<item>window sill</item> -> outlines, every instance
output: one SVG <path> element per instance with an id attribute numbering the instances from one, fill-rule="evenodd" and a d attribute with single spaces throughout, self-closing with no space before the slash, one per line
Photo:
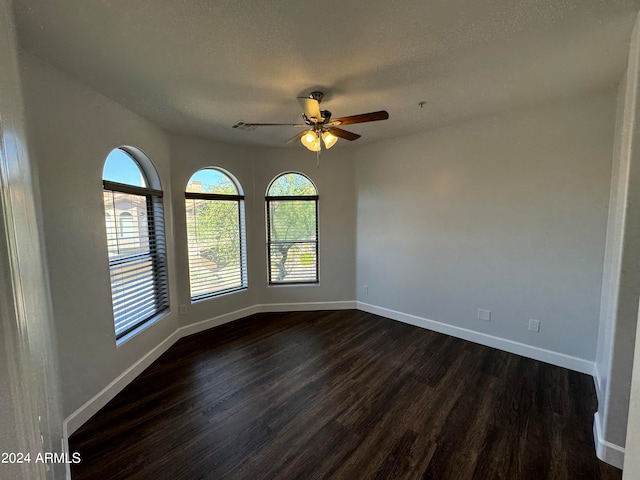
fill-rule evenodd
<path id="1" fill-rule="evenodd" d="M 148 328 L 164 317 L 170 313 L 170 309 L 166 307 L 166 309 L 160 312 L 143 323 L 130 332 L 116 340 L 116 347 L 119 348 L 120 347 L 129 340 Z"/>
<path id="2" fill-rule="evenodd" d="M 241 288 L 225 291 L 218 293 L 213 293 L 213 294 L 201 297 L 195 299 L 191 297 L 191 305 L 202 302 L 231 295 L 248 291 L 248 287 L 241 287 Z"/>
<path id="3" fill-rule="evenodd" d="M 271 283 L 267 284 L 268 288 L 275 287 L 277 288 L 282 287 L 317 287 L 321 286 L 319 281 L 317 282 L 301 282 L 297 283 L 293 282 L 273 283 Z"/>

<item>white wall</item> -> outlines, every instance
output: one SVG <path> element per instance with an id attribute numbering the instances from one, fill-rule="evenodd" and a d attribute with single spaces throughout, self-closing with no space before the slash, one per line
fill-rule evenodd
<path id="1" fill-rule="evenodd" d="M 615 320 L 619 287 L 620 267 L 624 229 L 625 206 L 628 189 L 628 162 L 621 164 L 622 130 L 625 123 L 624 119 L 627 78 L 626 73 L 618 86 L 616 100 L 616 111 L 610 196 L 602 284 L 599 328 L 595 368 L 596 389 L 601 403 L 605 402 L 609 379 L 609 368 L 613 351 L 612 341 L 615 329 Z"/>
<path id="2" fill-rule="evenodd" d="M 439 322 L 451 331 L 487 344 L 488 334 L 507 341 L 498 344 L 526 353 L 539 352 L 540 356 L 589 372 L 595 358 L 614 127 L 615 91 L 557 102 L 367 146 L 356 151 L 357 204 L 357 297 L 360 302 Z M 476 318 L 478 307 L 492 312 L 490 323 Z M 529 318 L 541 320 L 540 333 L 528 332 Z M 366 283 L 368 294 L 362 292 Z"/>
<path id="3" fill-rule="evenodd" d="M 622 468 L 626 436 L 630 389 L 640 290 L 640 221 L 640 149 L 638 145 L 640 129 L 637 119 L 639 107 L 638 92 L 640 85 L 640 24 L 636 22 L 631 41 L 627 71 L 619 87 L 616 117 L 616 129 L 610 202 L 600 319 L 600 327 L 596 365 L 599 405 L 595 420 L 599 457 Z"/>
<path id="4" fill-rule="evenodd" d="M 50 278 L 62 381 L 64 417 L 68 417 L 126 369 L 176 330 L 178 324 L 172 230 L 168 227 L 167 234 L 172 312 L 139 335 L 116 347 L 112 310 L 102 192 L 102 171 L 106 157 L 112 149 L 122 145 L 134 146 L 145 152 L 155 165 L 165 190 L 165 219 L 167 226 L 172 224 L 169 144 L 163 131 L 116 103 L 77 82 L 29 54 L 23 51 L 21 57 L 29 140 L 39 173 L 42 217 Z"/>
<path id="5" fill-rule="evenodd" d="M 33 458 L 42 451 L 61 452 L 62 422 L 55 342 L 52 336 L 50 300 L 36 210 L 37 189 L 34 183 L 34 173 L 27 146 L 23 117 L 23 103 L 14 26 L 10 2 L 0 0 L 0 283 L 2 290 L 0 297 L 0 406 L 0 452 L 30 452 Z M 64 466 L 57 465 L 46 471 L 44 465 L 35 463 L 0 464 L 0 478 L 33 479 L 54 478 L 64 472 Z"/>

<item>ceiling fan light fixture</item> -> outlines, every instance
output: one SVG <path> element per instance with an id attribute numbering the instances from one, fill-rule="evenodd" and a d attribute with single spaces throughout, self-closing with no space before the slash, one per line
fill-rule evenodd
<path id="1" fill-rule="evenodd" d="M 328 131 L 326 131 L 322 133 L 322 139 L 325 145 L 326 149 L 328 149 L 335 145 L 337 143 L 338 137 L 333 135 Z"/>
<path id="2" fill-rule="evenodd" d="M 316 133 L 312 130 L 308 130 L 302 135 L 301 139 L 301 143 L 308 149 L 312 151 L 320 151 L 321 147 L 320 143 L 320 139 Z"/>

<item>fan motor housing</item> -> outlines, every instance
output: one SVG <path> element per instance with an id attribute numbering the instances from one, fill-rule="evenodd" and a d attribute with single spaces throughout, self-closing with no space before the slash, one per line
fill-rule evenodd
<path id="1" fill-rule="evenodd" d="M 324 93 L 319 91 L 314 91 L 309 94 L 309 97 L 316 100 L 320 103 L 322 100 L 324 96 Z"/>

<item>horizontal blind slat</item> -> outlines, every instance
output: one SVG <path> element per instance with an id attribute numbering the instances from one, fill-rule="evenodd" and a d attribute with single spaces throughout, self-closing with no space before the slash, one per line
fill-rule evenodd
<path id="1" fill-rule="evenodd" d="M 126 188 L 116 185 L 104 183 L 113 189 L 104 189 L 105 219 L 107 238 L 116 338 L 120 338 L 149 319 L 168 307 L 168 285 L 164 242 L 165 238 L 161 192 L 148 189 Z"/>

